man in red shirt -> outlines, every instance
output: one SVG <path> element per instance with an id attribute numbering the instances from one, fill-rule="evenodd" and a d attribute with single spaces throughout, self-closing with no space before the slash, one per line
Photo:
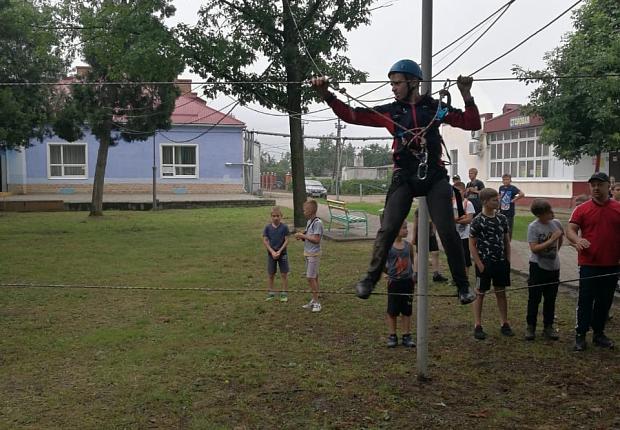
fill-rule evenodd
<path id="1" fill-rule="evenodd" d="M 578 263 L 580 267 L 579 296 L 578 300 L 575 351 L 583 351 L 587 346 L 585 338 L 590 326 L 593 330 L 593 344 L 605 348 L 613 348 L 615 343 L 604 334 L 605 325 L 612 302 L 617 279 L 617 274 L 620 270 L 620 203 L 609 198 L 610 181 L 606 173 L 596 172 L 589 180 L 592 199 L 576 207 L 573 212 L 566 231 L 566 237 L 574 245 L 578 252 Z"/>

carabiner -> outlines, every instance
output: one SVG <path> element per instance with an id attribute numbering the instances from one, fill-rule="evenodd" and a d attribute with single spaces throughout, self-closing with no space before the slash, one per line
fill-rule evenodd
<path id="1" fill-rule="evenodd" d="M 425 180 L 427 176 L 428 170 L 428 166 L 426 162 L 420 162 L 420 164 L 418 166 L 418 171 L 417 175 L 419 180 Z"/>

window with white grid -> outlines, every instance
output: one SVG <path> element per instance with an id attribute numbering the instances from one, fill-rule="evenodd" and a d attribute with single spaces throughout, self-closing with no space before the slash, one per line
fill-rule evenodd
<path id="1" fill-rule="evenodd" d="M 161 177 L 168 177 L 198 178 L 198 145 L 161 145 Z"/>
<path id="2" fill-rule="evenodd" d="M 530 128 L 518 130 L 512 130 L 490 133 L 489 138 L 490 155 L 489 166 L 490 178 L 501 178 L 503 174 L 508 173 L 514 178 L 546 178 L 550 177 L 549 167 L 552 156 L 550 147 L 539 142 L 541 128 Z"/>
<path id="3" fill-rule="evenodd" d="M 82 179 L 87 178 L 87 145 L 80 143 L 48 143 L 48 177 L 53 179 L 57 178 L 70 179 Z"/>

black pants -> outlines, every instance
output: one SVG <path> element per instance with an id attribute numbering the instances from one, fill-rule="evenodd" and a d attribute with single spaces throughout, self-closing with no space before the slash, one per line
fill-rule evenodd
<path id="1" fill-rule="evenodd" d="M 459 290 L 468 289 L 469 283 L 466 273 L 463 251 L 460 236 L 456 230 L 452 205 L 452 188 L 448 182 L 448 178 L 445 170 L 429 170 L 426 181 L 418 181 L 410 171 L 403 169 L 395 172 L 392 179 L 392 183 L 388 192 L 380 228 L 375 239 L 371 261 L 368 270 L 368 278 L 375 283 L 379 280 L 386 262 L 387 254 L 411 208 L 413 197 L 426 195 L 431 219 L 435 226 L 446 253 L 452 277 Z"/>
<path id="2" fill-rule="evenodd" d="M 536 263 L 529 262 L 529 272 L 528 285 L 546 284 L 550 285 L 532 287 L 528 289 L 528 294 L 527 317 L 526 316 L 527 325 L 536 327 L 537 320 L 538 308 L 542 298 L 544 297 L 543 308 L 543 320 L 544 326 L 549 326 L 553 324 L 555 315 L 555 305 L 559 284 L 560 270 L 551 271 L 543 269 Z"/>
<path id="3" fill-rule="evenodd" d="M 580 266 L 579 293 L 577 311 L 577 320 L 576 333 L 579 335 L 585 335 L 591 326 L 594 333 L 599 334 L 604 332 L 606 322 L 609 310 L 613 301 L 614 291 L 617 281 L 617 276 L 612 274 L 616 273 L 620 270 L 620 266 Z M 611 275 L 590 279 L 582 279 L 587 277 L 610 274 Z"/>

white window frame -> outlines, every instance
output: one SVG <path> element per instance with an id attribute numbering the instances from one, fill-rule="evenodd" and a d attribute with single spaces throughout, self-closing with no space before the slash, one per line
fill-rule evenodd
<path id="1" fill-rule="evenodd" d="M 88 178 L 88 147 L 87 143 L 81 142 L 75 142 L 71 143 L 65 142 L 47 142 L 47 175 L 49 180 L 86 179 Z M 84 164 L 65 164 L 62 159 L 63 157 L 63 153 L 62 146 L 83 146 L 84 150 L 85 160 Z M 51 172 L 52 168 L 51 157 L 51 146 L 61 146 L 61 164 L 53 164 L 53 166 L 60 166 L 62 170 L 62 175 L 58 176 L 52 176 Z M 64 175 L 64 167 L 84 167 L 84 175 Z"/>
<path id="2" fill-rule="evenodd" d="M 547 146 L 547 152 L 544 156 L 545 147 L 541 145 L 541 155 L 537 154 L 537 149 L 539 144 L 540 128 L 529 128 L 527 129 L 509 130 L 491 133 L 490 138 L 488 167 L 489 179 L 500 179 L 504 173 L 511 173 L 512 178 L 522 180 L 553 179 L 553 173 L 551 172 L 553 156 L 552 153 L 552 148 Z M 503 167 L 504 163 L 516 163 L 516 171 L 506 172 Z M 533 155 L 528 156 L 527 151 L 528 142 L 533 142 Z M 511 156 L 505 157 L 504 146 L 507 142 L 510 147 Z M 528 177 L 528 163 L 531 163 L 533 170 L 533 175 Z M 525 163 L 525 176 L 520 175 L 521 171 L 520 167 L 521 163 Z M 547 176 L 543 176 L 543 165 L 546 160 L 547 164 Z M 500 163 L 502 167 L 499 172 L 493 168 L 495 163 Z M 517 147 L 515 156 L 513 156 L 512 145 L 516 144 Z M 521 144 L 525 145 L 525 155 L 521 155 Z M 540 175 L 537 175 L 537 161 L 540 166 Z M 497 157 L 497 152 L 501 152 L 501 157 Z"/>
<path id="3" fill-rule="evenodd" d="M 164 143 L 160 143 L 160 178 L 163 179 L 186 178 L 199 178 L 199 145 L 195 144 L 186 144 Z M 196 164 L 177 164 L 174 159 L 172 164 L 163 164 L 163 147 L 173 147 L 173 159 L 175 156 L 175 147 L 194 147 L 195 152 Z M 195 167 L 195 175 L 176 175 L 176 167 Z M 172 168 L 172 175 L 164 175 L 164 170 Z"/>

